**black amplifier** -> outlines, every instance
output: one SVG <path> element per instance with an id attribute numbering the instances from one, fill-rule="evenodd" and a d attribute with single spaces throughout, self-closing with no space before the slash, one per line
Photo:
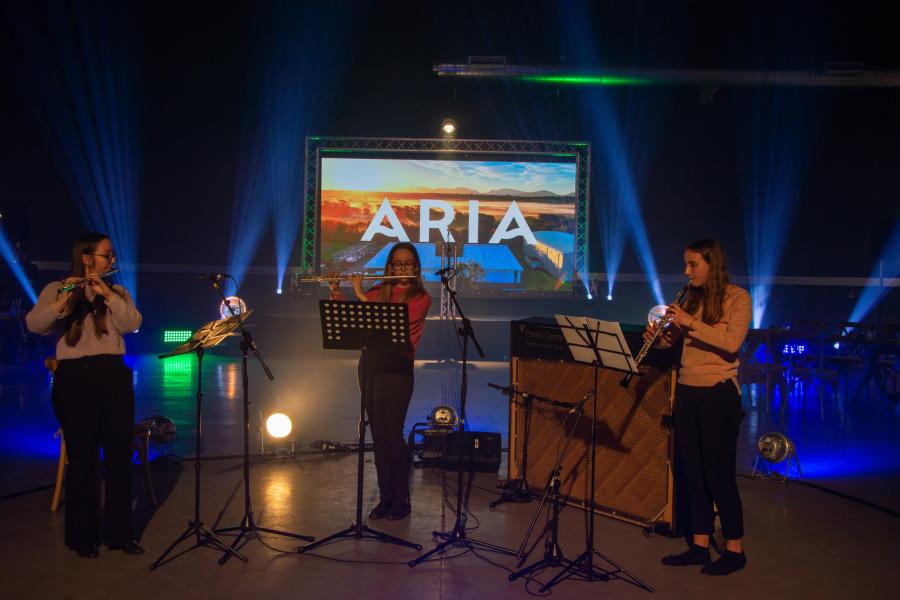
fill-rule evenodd
<path id="1" fill-rule="evenodd" d="M 501 459 L 501 433 L 487 432 L 475 432 L 465 431 L 463 442 L 463 462 L 464 470 L 478 472 L 495 473 L 499 471 Z M 455 431 L 444 437 L 445 449 L 443 457 L 443 468 L 449 471 L 456 470 L 458 466 L 458 448 L 459 432 Z"/>

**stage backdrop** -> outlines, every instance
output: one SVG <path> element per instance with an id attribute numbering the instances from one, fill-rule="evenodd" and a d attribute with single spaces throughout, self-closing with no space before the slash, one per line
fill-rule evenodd
<path id="1" fill-rule="evenodd" d="M 382 273 L 390 247 L 401 241 L 414 243 L 420 255 L 425 279 L 436 282 L 444 242 L 453 242 L 460 276 L 475 284 L 522 290 L 570 290 L 573 279 L 577 279 L 579 227 L 579 164 L 576 153 L 475 153 L 445 152 L 387 153 L 376 157 L 371 150 L 358 153 L 317 148 L 314 157 L 307 156 L 307 176 L 314 160 L 316 204 L 317 271 Z"/>

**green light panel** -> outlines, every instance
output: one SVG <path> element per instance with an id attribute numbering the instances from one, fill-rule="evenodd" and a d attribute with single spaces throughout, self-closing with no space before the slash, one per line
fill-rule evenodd
<path id="1" fill-rule="evenodd" d="M 164 330 L 164 343 L 180 343 L 189 340 L 192 334 L 191 330 Z"/>
<path id="2" fill-rule="evenodd" d="M 649 79 L 630 77 L 609 76 L 569 75 L 526 75 L 519 77 L 521 81 L 536 83 L 574 85 L 615 86 L 645 85 L 651 83 Z"/>

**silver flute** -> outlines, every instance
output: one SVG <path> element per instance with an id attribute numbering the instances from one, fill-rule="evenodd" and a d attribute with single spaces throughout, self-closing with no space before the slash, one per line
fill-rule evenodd
<path id="1" fill-rule="evenodd" d="M 74 282 L 63 286 L 58 289 L 58 293 L 62 293 L 69 292 L 81 286 L 86 284 L 89 280 L 88 278 L 82 278 Z M 100 274 L 100 278 L 104 279 L 118 272 L 118 269 L 113 269 L 102 274 Z"/>
<path id="2" fill-rule="evenodd" d="M 335 275 L 331 276 L 325 275 L 300 277 L 298 281 L 302 283 L 323 282 L 328 282 L 348 280 L 351 278 L 351 275 Z M 362 275 L 362 280 L 388 280 L 411 279 L 416 276 L 411 276 L 391 275 L 387 276 L 373 275 Z"/>

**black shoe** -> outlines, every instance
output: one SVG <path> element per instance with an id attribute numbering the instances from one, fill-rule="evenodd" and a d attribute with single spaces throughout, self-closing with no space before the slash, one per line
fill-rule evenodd
<path id="1" fill-rule="evenodd" d="M 710 565 L 710 555 L 709 548 L 691 544 L 688 550 L 679 554 L 667 556 L 661 559 L 663 565 L 671 566 Z"/>
<path id="2" fill-rule="evenodd" d="M 411 505 L 408 497 L 401 497 L 393 502 L 389 510 L 386 515 L 386 519 L 390 521 L 394 521 L 403 519 L 407 517 L 411 514 Z"/>
<path id="3" fill-rule="evenodd" d="M 131 555 L 140 555 L 145 554 L 146 551 L 136 542 L 131 540 L 122 545 L 108 545 L 109 550 L 121 550 L 123 553 Z"/>
<path id="4" fill-rule="evenodd" d="M 88 546 L 72 547 L 72 551 L 73 549 L 79 557 L 84 558 L 97 558 L 99 555 L 99 549 L 93 545 Z"/>
<path id="5" fill-rule="evenodd" d="M 368 514 L 368 518 L 371 520 L 377 520 L 384 519 L 392 508 L 392 501 L 390 500 L 381 499 L 376 506 L 372 508 Z"/>
<path id="6" fill-rule="evenodd" d="M 714 576 L 724 576 L 744 568 L 748 562 L 744 552 L 737 553 L 727 550 L 715 561 L 705 566 L 701 569 L 701 573 Z"/>

